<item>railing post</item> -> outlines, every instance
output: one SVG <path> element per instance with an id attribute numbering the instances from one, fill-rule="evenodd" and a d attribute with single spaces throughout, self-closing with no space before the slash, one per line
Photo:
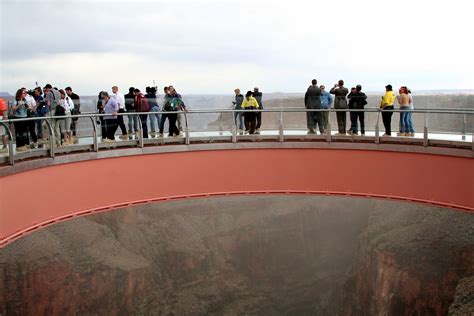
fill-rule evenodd
<path id="1" fill-rule="evenodd" d="M 379 123 L 380 115 L 380 111 L 377 111 L 377 116 L 375 128 L 375 144 L 379 144 L 380 142 L 380 138 Z"/>
<path id="2" fill-rule="evenodd" d="M 144 148 L 143 130 L 143 128 L 140 115 L 139 114 L 135 114 L 135 115 L 137 118 L 137 120 L 139 128 L 139 146 L 140 148 Z"/>
<path id="3" fill-rule="evenodd" d="M 223 129 L 222 118 L 224 113 L 220 113 L 219 122 L 219 134 L 222 135 L 223 135 Z"/>
<path id="4" fill-rule="evenodd" d="M 50 116 L 50 119 L 45 119 L 47 127 L 48 127 L 50 138 L 49 136 L 50 148 L 50 157 L 53 158 L 55 157 L 55 137 L 53 129 L 51 123 L 52 123 L 52 119 Z"/>
<path id="5" fill-rule="evenodd" d="M 283 112 L 284 111 L 280 110 L 279 117 L 279 142 L 284 142 L 284 135 L 283 118 Z"/>
<path id="6" fill-rule="evenodd" d="M 424 128 L 424 133 L 423 142 L 423 146 L 425 146 L 425 147 L 429 145 L 428 132 L 428 115 L 425 111 Z"/>
<path id="7" fill-rule="evenodd" d="M 237 141 L 237 129 L 235 119 L 236 121 L 236 113 L 238 112 L 231 112 L 232 114 L 232 123 L 231 127 L 232 137 L 232 143 L 236 143 Z"/>
<path id="8" fill-rule="evenodd" d="M 96 118 L 92 116 L 88 117 L 90 118 L 92 123 L 93 129 L 93 150 L 96 152 L 100 151 L 99 150 L 98 142 L 97 127 Z"/>
<path id="9" fill-rule="evenodd" d="M 188 118 L 186 113 L 188 112 L 184 111 L 183 111 L 185 119 L 185 144 L 188 145 L 190 144 L 190 134 L 189 129 Z"/>
<path id="10" fill-rule="evenodd" d="M 13 136 L 11 131 L 9 127 L 6 123 L 2 122 L 0 122 L 0 129 L 3 126 L 6 131 L 8 138 L 9 138 L 8 143 L 8 150 L 9 164 L 13 166 L 14 165 L 14 161 L 13 142 Z"/>
<path id="11" fill-rule="evenodd" d="M 467 118 L 466 114 L 463 114 L 463 118 L 462 133 L 462 140 L 466 140 L 467 128 L 466 129 L 467 123 Z"/>

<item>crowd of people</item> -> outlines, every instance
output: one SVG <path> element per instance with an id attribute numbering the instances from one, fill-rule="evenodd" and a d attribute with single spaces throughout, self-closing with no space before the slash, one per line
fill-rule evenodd
<path id="1" fill-rule="evenodd" d="M 117 86 L 112 86 L 111 92 L 101 91 L 98 96 L 97 112 L 105 115 L 100 117 L 97 123 L 101 125 L 101 137 L 104 142 L 113 142 L 118 128 L 122 134 L 118 137 L 124 140 L 139 136 L 140 129 L 144 138 L 155 137 L 163 137 L 165 123 L 168 119 L 169 130 L 167 135 L 180 137 L 183 127 L 181 111 L 187 111 L 181 96 L 173 86 L 164 87 L 163 95 L 157 93 L 157 87 L 146 87 L 144 95 L 138 88 L 130 87 L 127 94 L 122 94 Z M 77 142 L 77 114 L 81 114 L 81 99 L 69 86 L 61 90 L 47 83 L 43 88 L 37 87 L 31 90 L 22 87 L 16 92 L 12 107 L 8 109 L 4 100 L 0 98 L 0 117 L 13 119 L 17 151 L 24 151 L 36 147 L 47 139 L 44 130 L 44 120 L 49 120 L 58 146 L 66 146 Z M 324 85 L 318 86 L 317 80 L 313 79 L 304 96 L 305 109 L 349 109 L 362 111 L 350 111 L 350 128 L 346 130 L 347 113 L 343 111 L 336 111 L 338 130 L 337 135 L 358 135 L 360 129 L 361 135 L 365 135 L 365 119 L 363 110 L 367 102 L 367 96 L 362 90 L 362 86 L 358 85 L 349 91 L 340 79 L 328 93 Z M 386 85 L 385 94 L 381 99 L 380 104 L 385 132 L 384 136 L 391 136 L 391 122 L 395 101 L 398 101 L 400 112 L 399 136 L 415 136 L 412 119 L 413 101 L 410 90 L 405 86 L 400 87 L 398 96 L 396 96 L 391 85 Z M 234 109 L 246 111 L 234 111 L 234 120 L 240 134 L 259 134 L 262 122 L 263 95 L 257 87 L 242 96 L 240 89 L 235 89 Z M 317 134 L 317 130 L 323 135 L 329 133 L 329 111 L 309 111 L 306 113 L 308 134 Z M 7 140 L 4 130 L 0 128 L 3 146 L 2 151 L 7 149 Z M 32 121 L 14 121 L 15 118 L 39 117 L 45 119 Z M 128 126 L 125 125 L 124 116 L 128 121 Z M 154 112 L 154 113 L 134 115 L 140 113 Z M 117 115 L 124 112 L 131 115 Z M 166 112 L 160 115 L 159 111 Z"/>
<path id="2" fill-rule="evenodd" d="M 367 96 L 362 90 L 361 84 L 351 88 L 350 92 L 344 85 L 344 80 L 339 80 L 329 92 L 325 91 L 325 85 L 317 86 L 317 79 L 313 79 L 305 94 L 304 102 L 307 109 L 330 109 L 334 100 L 334 109 L 340 109 L 363 110 L 367 102 Z M 411 137 L 415 136 L 415 132 L 412 121 L 413 99 L 410 90 L 405 86 L 400 87 L 398 96 L 396 97 L 391 84 L 384 87 L 386 91 L 379 104 L 379 108 L 382 112 L 382 118 L 385 130 L 384 136 L 391 136 L 391 123 L 394 107 L 395 99 L 398 102 L 400 111 L 400 119 L 398 136 L 406 136 Z M 336 116 L 338 128 L 336 135 L 358 135 L 359 127 L 361 135 L 365 135 L 365 111 L 350 111 L 350 128 L 346 130 L 347 122 L 347 115 L 345 111 L 337 111 Z M 311 111 L 307 113 L 307 122 L 308 134 L 315 134 L 318 127 L 321 134 L 326 134 L 330 132 L 328 128 L 329 116 L 329 111 Z"/>

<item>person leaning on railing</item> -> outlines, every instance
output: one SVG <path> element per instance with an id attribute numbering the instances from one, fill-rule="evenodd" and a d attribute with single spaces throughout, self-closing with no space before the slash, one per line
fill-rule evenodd
<path id="1" fill-rule="evenodd" d="M 391 120 L 393 113 L 394 112 L 391 112 L 394 108 L 394 103 L 396 98 L 394 92 L 392 91 L 392 87 L 389 83 L 389 85 L 385 86 L 386 92 L 384 96 L 382 98 L 380 104 L 380 108 L 382 111 L 382 116 L 383 122 L 385 129 L 385 134 L 382 136 L 391 136 Z M 390 111 L 390 112 L 386 112 L 386 111 Z"/>
<path id="2" fill-rule="evenodd" d="M 15 120 L 14 123 L 16 139 L 16 152 L 24 151 L 28 150 L 27 145 L 29 145 L 28 128 L 28 121 L 17 121 Z M 13 115 L 13 119 L 20 119 L 27 118 L 27 105 L 25 99 L 25 95 L 28 93 L 23 89 L 19 89 L 16 93 L 14 102 L 12 106 Z"/>
<path id="3" fill-rule="evenodd" d="M 113 142 L 115 139 L 115 133 L 118 127 L 117 115 L 119 108 L 115 98 L 111 98 L 107 92 L 103 91 L 101 95 L 105 103 L 104 110 L 104 114 L 109 114 L 103 117 L 103 121 L 105 126 L 106 134 L 106 138 L 103 142 Z"/>
<path id="4" fill-rule="evenodd" d="M 397 99 L 400 109 L 399 131 L 396 136 L 410 136 L 410 134 L 407 129 L 407 115 L 409 108 L 409 99 L 406 87 L 403 86 L 399 88 L 399 95 Z"/>
<path id="5" fill-rule="evenodd" d="M 248 134 L 254 134 L 256 130 L 256 119 L 257 119 L 255 111 L 251 111 L 249 112 L 244 112 L 245 133 Z M 243 101 L 241 106 L 243 110 L 254 110 L 258 109 L 259 105 L 257 100 L 252 96 L 252 91 L 247 91 L 244 101 Z"/>

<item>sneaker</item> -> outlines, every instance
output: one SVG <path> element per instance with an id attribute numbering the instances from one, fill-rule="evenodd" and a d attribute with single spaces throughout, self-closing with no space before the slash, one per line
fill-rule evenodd
<path id="1" fill-rule="evenodd" d="M 244 134 L 247 135 L 249 134 L 249 130 L 245 130 Z"/>
<path id="2" fill-rule="evenodd" d="M 346 132 L 348 133 L 346 134 L 353 135 L 354 135 L 354 132 L 351 130 L 350 130 Z"/>
<path id="3" fill-rule="evenodd" d="M 392 135 L 386 133 L 382 135 L 383 137 L 387 136 L 391 136 Z"/>
<path id="4" fill-rule="evenodd" d="M 340 133 L 338 132 L 334 135 L 337 136 L 344 136 L 347 134 L 345 133 Z"/>
<path id="5" fill-rule="evenodd" d="M 361 132 L 361 136 L 365 136 L 365 132 Z"/>
<path id="6" fill-rule="evenodd" d="M 398 131 L 397 136 L 406 136 L 406 134 L 404 133 L 399 132 Z"/>
<path id="7" fill-rule="evenodd" d="M 260 134 L 260 129 L 256 129 L 255 132 L 255 134 Z"/>
<path id="8" fill-rule="evenodd" d="M 36 141 L 34 144 L 33 142 L 30 146 L 31 149 L 35 149 L 38 148 L 38 144 Z"/>
<path id="9" fill-rule="evenodd" d="M 128 139 L 128 135 L 121 135 L 120 134 L 119 139 L 126 140 Z"/>
<path id="10" fill-rule="evenodd" d="M 8 152 L 8 148 L 6 147 L 4 147 L 0 149 L 0 153 L 4 153 Z"/>
<path id="11" fill-rule="evenodd" d="M 112 143 L 115 141 L 107 138 L 103 141 L 106 143 Z"/>
<path id="12" fill-rule="evenodd" d="M 19 147 L 16 148 L 16 150 L 17 152 L 21 152 L 29 150 L 28 149 L 26 145 Z"/>

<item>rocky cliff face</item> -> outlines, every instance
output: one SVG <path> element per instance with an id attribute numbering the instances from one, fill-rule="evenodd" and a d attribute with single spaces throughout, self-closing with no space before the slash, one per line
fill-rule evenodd
<path id="1" fill-rule="evenodd" d="M 80 218 L 50 227 L 19 240 L 0 252 L 0 315 L 29 314 L 142 314 L 185 315 L 193 314 L 228 315 L 242 314 L 361 315 L 446 314 L 454 298 L 459 279 L 474 275 L 474 221 L 472 215 L 454 211 L 406 203 L 336 197 L 284 196 L 255 196 L 205 199 L 152 204 Z"/>

